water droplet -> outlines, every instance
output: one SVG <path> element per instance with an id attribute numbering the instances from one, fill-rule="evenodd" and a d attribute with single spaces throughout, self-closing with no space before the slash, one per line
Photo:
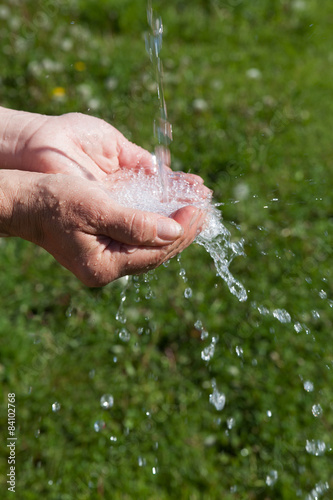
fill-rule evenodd
<path id="1" fill-rule="evenodd" d="M 94 428 L 95 432 L 99 432 L 105 428 L 105 422 L 101 420 L 99 420 L 94 422 Z"/>
<path id="2" fill-rule="evenodd" d="M 319 295 L 321 299 L 325 299 L 327 298 L 327 294 L 324 290 L 320 290 Z"/>
<path id="3" fill-rule="evenodd" d="M 194 323 L 194 327 L 195 327 L 197 331 L 201 332 L 203 329 L 203 325 L 201 321 L 199 320 L 198 320 Z"/>
<path id="4" fill-rule="evenodd" d="M 140 456 L 138 458 L 138 463 L 139 467 L 142 467 L 146 465 L 146 459 Z"/>
<path id="5" fill-rule="evenodd" d="M 110 409 L 114 404 L 114 399 L 112 395 L 108 394 L 104 394 L 100 399 L 100 404 L 103 409 Z"/>
<path id="6" fill-rule="evenodd" d="M 308 392 L 312 392 L 314 389 L 314 384 L 310 381 L 305 381 L 304 384 L 304 390 Z"/>
<path id="7" fill-rule="evenodd" d="M 130 334 L 126 328 L 122 328 L 119 332 L 119 338 L 124 342 L 129 342 L 130 338 Z"/>
<path id="8" fill-rule="evenodd" d="M 261 315 L 268 315 L 270 313 L 269 309 L 263 306 L 258 306 L 257 309 Z"/>
<path id="9" fill-rule="evenodd" d="M 320 440 L 306 440 L 306 444 L 305 448 L 308 453 L 316 456 L 320 456 L 324 455 L 326 448 L 326 443 Z"/>
<path id="10" fill-rule="evenodd" d="M 40 434 L 40 429 L 37 429 L 34 434 L 36 438 L 39 438 Z"/>
<path id="11" fill-rule="evenodd" d="M 185 299 L 186 298 L 188 299 L 192 297 L 192 289 L 190 288 L 186 288 L 184 292 Z"/>
<path id="12" fill-rule="evenodd" d="M 242 357 L 243 357 L 243 351 L 242 347 L 238 346 L 236 346 L 235 351 L 236 349 L 237 356 Z"/>
<path id="13" fill-rule="evenodd" d="M 230 431 L 233 427 L 235 423 L 235 419 L 231 417 L 232 418 L 228 418 L 227 421 L 227 426 Z"/>
<path id="14" fill-rule="evenodd" d="M 110 436 L 110 441 L 113 442 L 117 442 L 117 437 L 113 436 Z"/>
<path id="15" fill-rule="evenodd" d="M 209 401 L 218 411 L 222 411 L 225 405 L 226 399 L 225 395 L 224 394 L 219 392 L 216 385 L 216 382 L 213 378 L 212 383 L 213 393 L 209 395 Z"/>
<path id="16" fill-rule="evenodd" d="M 153 475 L 156 475 L 158 472 L 158 468 L 156 467 L 152 467 L 152 471 Z"/>
<path id="17" fill-rule="evenodd" d="M 294 325 L 294 330 L 298 333 L 300 333 L 302 330 L 302 325 L 298 322 L 297 321 Z"/>
<path id="18" fill-rule="evenodd" d="M 56 402 L 55 401 L 52 405 L 52 410 L 53 412 L 57 412 L 59 411 L 61 407 L 60 403 Z"/>
<path id="19" fill-rule="evenodd" d="M 315 417 L 319 417 L 323 414 L 323 410 L 320 404 L 316 404 L 318 405 L 313 405 L 312 408 L 312 412 Z"/>
<path id="20" fill-rule="evenodd" d="M 272 416 L 272 413 L 269 409 L 267 412 L 268 419 L 269 418 L 273 417 Z"/>
<path id="21" fill-rule="evenodd" d="M 266 477 L 266 482 L 267 486 L 273 486 L 276 482 L 278 478 L 278 472 L 275 470 L 271 470 L 267 476 Z"/>
<path id="22" fill-rule="evenodd" d="M 211 344 L 203 349 L 201 352 L 201 356 L 202 360 L 207 361 L 209 361 L 213 356 L 215 352 L 215 346 L 217 341 L 216 337 L 213 337 L 212 340 Z"/>
<path id="23" fill-rule="evenodd" d="M 322 483 L 324 482 L 321 482 L 316 484 L 314 489 L 311 491 L 309 495 L 307 495 L 306 500 L 319 500 L 319 499 L 325 492 L 329 490 L 329 486 L 328 482 Z"/>
<path id="24" fill-rule="evenodd" d="M 186 277 L 186 272 L 184 268 L 182 268 L 181 270 L 180 268 L 179 275 L 180 276 L 183 278 Z"/>
<path id="25" fill-rule="evenodd" d="M 277 319 L 282 323 L 288 323 L 291 321 L 291 317 L 289 313 L 286 310 L 282 309 L 275 309 L 273 312 L 273 316 Z"/>
<path id="26" fill-rule="evenodd" d="M 316 320 L 320 318 L 320 315 L 318 311 L 314 310 L 313 311 L 312 309 L 311 314 L 313 318 L 314 319 Z"/>
<path id="27" fill-rule="evenodd" d="M 71 307 L 68 307 L 65 314 L 67 315 L 65 316 L 70 318 L 72 316 L 73 308 L 74 307 L 69 306 Z"/>

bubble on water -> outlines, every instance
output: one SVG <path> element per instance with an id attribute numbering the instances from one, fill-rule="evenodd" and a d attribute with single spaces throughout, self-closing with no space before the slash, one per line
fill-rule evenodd
<path id="1" fill-rule="evenodd" d="M 110 409 L 114 404 L 114 399 L 112 395 L 110 394 L 104 394 L 100 399 L 100 406 L 104 409 Z"/>
<path id="2" fill-rule="evenodd" d="M 291 317 L 289 313 L 284 309 L 275 309 L 272 314 L 273 314 L 273 318 L 274 317 L 280 321 L 282 323 L 288 323 L 291 321 Z"/>
<path id="3" fill-rule="evenodd" d="M 308 453 L 316 456 L 320 456 L 324 455 L 326 449 L 326 445 L 324 441 L 318 440 L 306 440 L 306 444 L 305 448 Z"/>
<path id="4" fill-rule="evenodd" d="M 231 292 L 241 301 L 246 301 L 247 293 L 244 287 L 231 273 L 229 267 L 236 256 L 245 256 L 243 239 L 236 242 L 231 242 L 231 234 L 222 223 L 222 216 L 217 206 L 212 203 L 212 196 L 210 192 L 204 191 L 201 183 L 181 172 L 167 172 L 168 192 L 168 202 L 162 202 L 163 194 L 159 176 L 153 173 L 149 175 L 142 170 L 135 172 L 128 170 L 123 172 L 117 180 L 113 175 L 104 179 L 102 187 L 117 203 L 128 207 L 160 214 L 169 217 L 180 208 L 190 205 L 200 208 L 206 215 L 206 220 L 202 232 L 196 237 L 195 242 L 204 247 L 211 256 L 214 262 L 217 274 L 226 282 Z M 122 315 L 120 309 L 117 320 L 121 321 Z"/>
<path id="5" fill-rule="evenodd" d="M 105 428 L 105 422 L 102 420 L 98 420 L 94 422 L 94 428 L 95 432 L 99 432 Z"/>
<path id="6" fill-rule="evenodd" d="M 323 410 L 320 404 L 316 404 L 312 406 L 312 413 L 315 417 L 319 417 L 323 414 Z"/>
<path id="7" fill-rule="evenodd" d="M 124 342 L 129 342 L 130 338 L 130 334 L 126 328 L 122 328 L 119 332 L 119 338 Z"/>
<path id="8" fill-rule="evenodd" d="M 224 394 L 219 392 L 217 388 L 215 379 L 213 379 L 212 382 L 213 393 L 209 395 L 209 401 L 218 411 L 222 411 L 225 405 L 226 399 L 225 395 Z"/>
<path id="9" fill-rule="evenodd" d="M 304 385 L 304 390 L 308 392 L 313 392 L 314 388 L 314 384 L 311 381 L 307 380 L 306 382 L 305 380 L 303 387 Z"/>
<path id="10" fill-rule="evenodd" d="M 58 412 L 61 408 L 61 406 L 59 402 L 54 402 L 52 405 L 52 411 L 54 412 Z"/>
<path id="11" fill-rule="evenodd" d="M 192 296 L 192 289 L 190 288 L 186 288 L 184 292 L 185 299 L 186 298 L 191 298 Z"/>
<path id="12" fill-rule="evenodd" d="M 267 476 L 266 477 L 266 482 L 267 486 L 273 486 L 276 482 L 278 479 L 278 472 L 275 470 L 271 470 Z"/>

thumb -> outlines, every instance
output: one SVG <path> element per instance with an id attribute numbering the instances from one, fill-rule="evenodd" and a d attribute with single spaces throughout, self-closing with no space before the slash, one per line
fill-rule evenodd
<path id="1" fill-rule="evenodd" d="M 109 215 L 99 222 L 104 235 L 108 236 L 112 239 L 125 244 L 139 246 L 161 246 L 169 244 L 174 241 L 182 235 L 184 231 L 182 225 L 170 218 L 154 213 L 128 208 L 117 204 L 113 204 L 112 211 L 109 211 Z"/>

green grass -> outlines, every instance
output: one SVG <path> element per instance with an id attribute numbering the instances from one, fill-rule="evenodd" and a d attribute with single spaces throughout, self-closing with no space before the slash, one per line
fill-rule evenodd
<path id="1" fill-rule="evenodd" d="M 234 240 L 245 239 L 246 257 L 237 257 L 230 269 L 249 291 L 248 301 L 241 304 L 215 274 L 212 261 L 202 248 L 193 245 L 176 261 L 126 285 L 123 280 L 99 290 L 86 289 L 45 252 L 23 241 L 0 240 L 0 317 L 1 443 L 6 442 L 7 393 L 15 392 L 17 409 L 17 496 L 20 500 L 123 499 L 263 499 L 313 498 L 316 485 L 318 498 L 331 498 L 332 482 L 333 285 L 332 278 L 332 172 L 333 86 L 331 21 L 333 10 L 331 1 L 216 0 L 154 1 L 164 21 L 165 32 L 162 56 L 165 72 L 165 91 L 170 120 L 174 125 L 173 168 L 199 173 L 214 191 Z M 51 114 L 79 111 L 103 117 L 131 139 L 151 151 L 154 146 L 152 117 L 158 112 L 149 59 L 145 53 L 143 32 L 147 29 L 144 0 L 78 0 L 38 3 L 26 0 L 0 7 L 1 70 L 0 101 L 4 106 Z M 131 340 L 125 344 L 118 336 L 124 325 L 115 319 L 124 289 L 127 297 L 123 307 Z M 209 402 L 213 378 L 226 397 L 225 409 L 218 411 Z M 219 337 L 214 356 L 208 364 L 202 361 L 201 352 L 214 335 Z M 325 441 L 326 450 L 323 456 L 310 455 L 305 448 L 307 440 Z M 1 487 L 6 490 L 7 448 L 0 446 Z M 114 407 L 107 412 L 100 407 L 99 398 L 108 392 L 114 396 Z M 291 323 L 281 323 L 271 315 L 274 309 L 285 309 L 291 314 Z M 210 335 L 204 342 L 194 324 L 199 318 Z M 266 477 L 273 469 L 279 476 L 273 487 L 266 484 Z M 311 406 L 321 404 L 323 415 L 314 418 Z M 196 99 L 205 99 L 206 107 L 201 111 L 196 108 Z M 303 382 L 312 381 L 315 390 L 306 393 Z M 192 287 L 192 299 L 184 299 L 185 287 Z M 105 422 L 100 432 L 94 430 L 95 421 Z M 187 283 L 178 274 L 183 266 L 186 271 Z M 258 307 L 268 307 L 270 314 L 259 314 Z M 58 412 L 51 411 L 53 402 L 62 404 Z M 294 327 L 298 322 L 303 326 L 298 334 Z M 60 86 L 64 95 L 56 97 Z"/>

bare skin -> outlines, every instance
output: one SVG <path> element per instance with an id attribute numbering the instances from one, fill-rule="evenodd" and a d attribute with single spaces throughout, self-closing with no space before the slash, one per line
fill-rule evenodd
<path id="1" fill-rule="evenodd" d="M 84 283 L 89 286 L 102 286 L 124 275 L 140 273 L 158 266 L 184 249 L 191 243 L 202 227 L 204 215 L 199 209 L 189 206 L 180 209 L 170 218 L 147 212 L 126 208 L 115 203 L 99 185 L 108 175 L 108 180 L 121 176 L 122 170 L 144 168 L 148 173 L 154 169 L 148 152 L 131 143 L 116 129 L 99 119 L 74 113 L 57 117 L 49 117 L 0 108 L 0 201 L 0 233 L 10 236 L 19 236 L 44 248 Z M 202 186 L 202 197 L 207 196 L 208 191 L 197 176 L 188 176 Z"/>

